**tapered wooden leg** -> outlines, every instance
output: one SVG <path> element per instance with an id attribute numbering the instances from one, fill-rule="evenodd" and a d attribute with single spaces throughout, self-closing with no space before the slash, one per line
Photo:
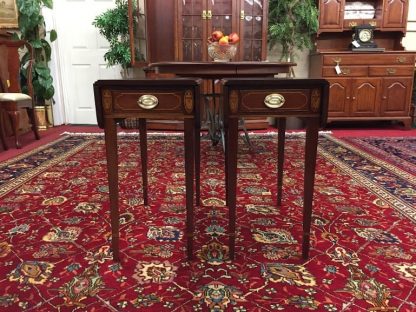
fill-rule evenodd
<path id="1" fill-rule="evenodd" d="M 118 164 L 117 143 L 117 139 L 116 124 L 114 119 L 105 119 L 104 122 L 105 138 L 106 154 L 107 162 L 108 180 L 109 186 L 110 208 L 111 227 L 112 237 L 112 243 L 113 261 L 120 261 L 119 252 L 119 208 L 118 204 L 119 200 L 118 181 Z"/>
<path id="2" fill-rule="evenodd" d="M 187 248 L 187 254 L 188 260 L 193 260 L 193 247 L 194 225 L 194 195 L 193 188 L 194 184 L 195 148 L 195 135 L 194 120 L 190 118 L 184 119 L 184 125 L 185 157 L 185 172 L 186 194 L 186 226 Z"/>
<path id="3" fill-rule="evenodd" d="M 199 114 L 199 110 L 194 114 L 198 115 L 195 118 L 195 131 L 194 138 L 195 136 L 194 142 L 195 168 L 195 189 L 196 205 L 200 207 L 200 153 L 200 129 L 201 127 Z"/>
<path id="4" fill-rule="evenodd" d="M 146 119 L 142 118 L 139 118 L 139 127 L 140 149 L 141 157 L 142 179 L 142 186 L 144 205 L 148 205 L 148 175 L 147 173 L 148 171 L 147 166 L 148 168 L 147 147 L 147 130 Z"/>
<path id="5" fill-rule="evenodd" d="M 307 121 L 306 134 L 305 157 L 304 182 L 304 195 L 303 218 L 303 229 L 302 252 L 303 259 L 308 259 L 310 246 L 310 235 L 312 211 L 314 184 L 316 162 L 318 138 L 319 122 L 319 118 L 309 118 Z"/>
<path id="6" fill-rule="evenodd" d="M 19 139 L 19 134 L 18 132 L 20 120 L 20 111 L 18 110 L 7 110 L 8 113 L 11 121 L 13 133 L 15 138 L 15 142 L 16 148 L 20 149 L 21 147 L 21 145 Z"/>
<path id="7" fill-rule="evenodd" d="M 0 110 L 0 141 L 1 139 L 2 146 L 4 150 L 8 150 L 8 146 L 6 142 L 4 126 L 3 112 L 4 111 Z"/>
<path id="8" fill-rule="evenodd" d="M 278 160 L 277 191 L 277 206 L 280 207 L 282 202 L 282 192 L 283 180 L 284 158 L 285 134 L 286 126 L 286 119 L 285 117 L 281 117 L 277 119 L 278 125 Z"/>
<path id="9" fill-rule="evenodd" d="M 236 196 L 237 174 L 237 161 L 238 139 L 238 118 L 234 117 L 228 117 L 228 126 L 226 138 L 227 145 L 226 148 L 226 178 L 227 196 L 226 200 L 229 211 L 229 249 L 230 259 L 233 260 L 235 259 L 235 248 L 236 226 Z"/>
<path id="10" fill-rule="evenodd" d="M 40 137 L 37 125 L 36 119 L 35 117 L 33 108 L 27 108 L 27 112 L 31 123 L 31 128 L 34 133 L 36 139 L 39 140 L 40 138 Z"/>

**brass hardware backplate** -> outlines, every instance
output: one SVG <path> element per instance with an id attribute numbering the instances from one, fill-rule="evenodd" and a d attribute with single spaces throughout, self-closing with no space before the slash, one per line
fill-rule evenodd
<path id="1" fill-rule="evenodd" d="M 150 95 L 141 95 L 137 101 L 138 106 L 144 109 L 148 109 L 147 110 L 155 108 L 158 104 L 158 99 L 156 96 Z"/>
<path id="2" fill-rule="evenodd" d="M 272 94 L 270 94 L 266 96 L 264 100 L 264 104 L 268 107 L 273 109 L 275 108 L 279 108 L 283 106 L 285 102 L 285 99 L 283 95 L 276 93 Z"/>

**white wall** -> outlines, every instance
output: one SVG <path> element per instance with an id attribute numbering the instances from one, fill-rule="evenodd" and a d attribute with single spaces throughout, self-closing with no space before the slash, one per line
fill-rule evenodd
<path id="1" fill-rule="evenodd" d="M 416 51 L 416 0 L 409 0 L 409 11 L 407 28 L 407 32 L 405 37 L 402 42 L 406 50 Z"/>

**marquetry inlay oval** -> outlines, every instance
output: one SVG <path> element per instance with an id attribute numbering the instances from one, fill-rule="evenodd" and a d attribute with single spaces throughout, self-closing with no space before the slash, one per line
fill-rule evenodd
<path id="1" fill-rule="evenodd" d="M 312 112 L 318 112 L 320 108 L 321 97 L 321 93 L 320 89 L 314 89 L 312 90 L 311 99 L 311 108 Z"/>
<path id="2" fill-rule="evenodd" d="M 231 113 L 236 113 L 238 110 L 238 92 L 236 90 L 232 90 L 230 93 L 229 98 L 229 105 Z"/>
<path id="3" fill-rule="evenodd" d="M 112 101 L 112 95 L 110 90 L 103 90 L 102 92 L 103 104 L 103 108 L 104 112 L 109 113 L 111 113 Z"/>
<path id="4" fill-rule="evenodd" d="M 193 105 L 194 107 L 193 98 L 193 94 L 191 90 L 186 90 L 184 96 L 184 103 L 185 111 L 189 114 L 193 112 Z"/>

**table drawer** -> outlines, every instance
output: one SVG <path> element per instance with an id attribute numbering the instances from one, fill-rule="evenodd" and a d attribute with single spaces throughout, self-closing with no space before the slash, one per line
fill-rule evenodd
<path id="1" fill-rule="evenodd" d="M 309 98 L 311 97 L 310 90 L 292 89 L 294 90 L 275 90 L 247 91 L 240 91 L 240 104 L 238 110 L 242 113 L 263 113 L 266 115 L 281 112 L 310 112 Z M 279 103 L 276 108 L 272 108 L 266 105 L 267 97 L 272 97 L 272 99 L 267 102 L 272 104 L 277 102 Z"/>
<path id="2" fill-rule="evenodd" d="M 322 76 L 325 77 L 341 77 L 346 76 L 346 77 L 350 76 L 357 77 L 368 76 L 368 67 L 366 66 L 340 66 L 341 73 L 339 74 L 338 75 L 335 69 L 335 66 L 324 66 L 322 70 Z"/>
<path id="3" fill-rule="evenodd" d="M 369 54 L 361 53 L 353 53 L 345 55 L 342 54 L 326 55 L 323 56 L 323 65 L 330 65 L 334 66 L 338 63 L 340 66 L 347 65 L 384 65 L 386 64 L 397 65 L 414 64 L 414 56 L 412 55 L 389 54 L 373 53 Z"/>
<path id="4" fill-rule="evenodd" d="M 113 92 L 113 112 L 138 112 L 145 113 L 147 112 L 152 113 L 156 112 L 161 113 L 180 113 L 184 112 L 183 98 L 184 96 L 183 92 L 155 91 L 157 92 L 145 91 L 142 92 L 138 91 L 133 92 L 123 91 L 121 92 Z"/>
<path id="5" fill-rule="evenodd" d="M 407 76 L 411 77 L 413 75 L 414 71 L 413 67 L 409 67 L 409 66 L 405 67 L 391 66 L 371 66 L 369 69 L 369 76 Z"/>

